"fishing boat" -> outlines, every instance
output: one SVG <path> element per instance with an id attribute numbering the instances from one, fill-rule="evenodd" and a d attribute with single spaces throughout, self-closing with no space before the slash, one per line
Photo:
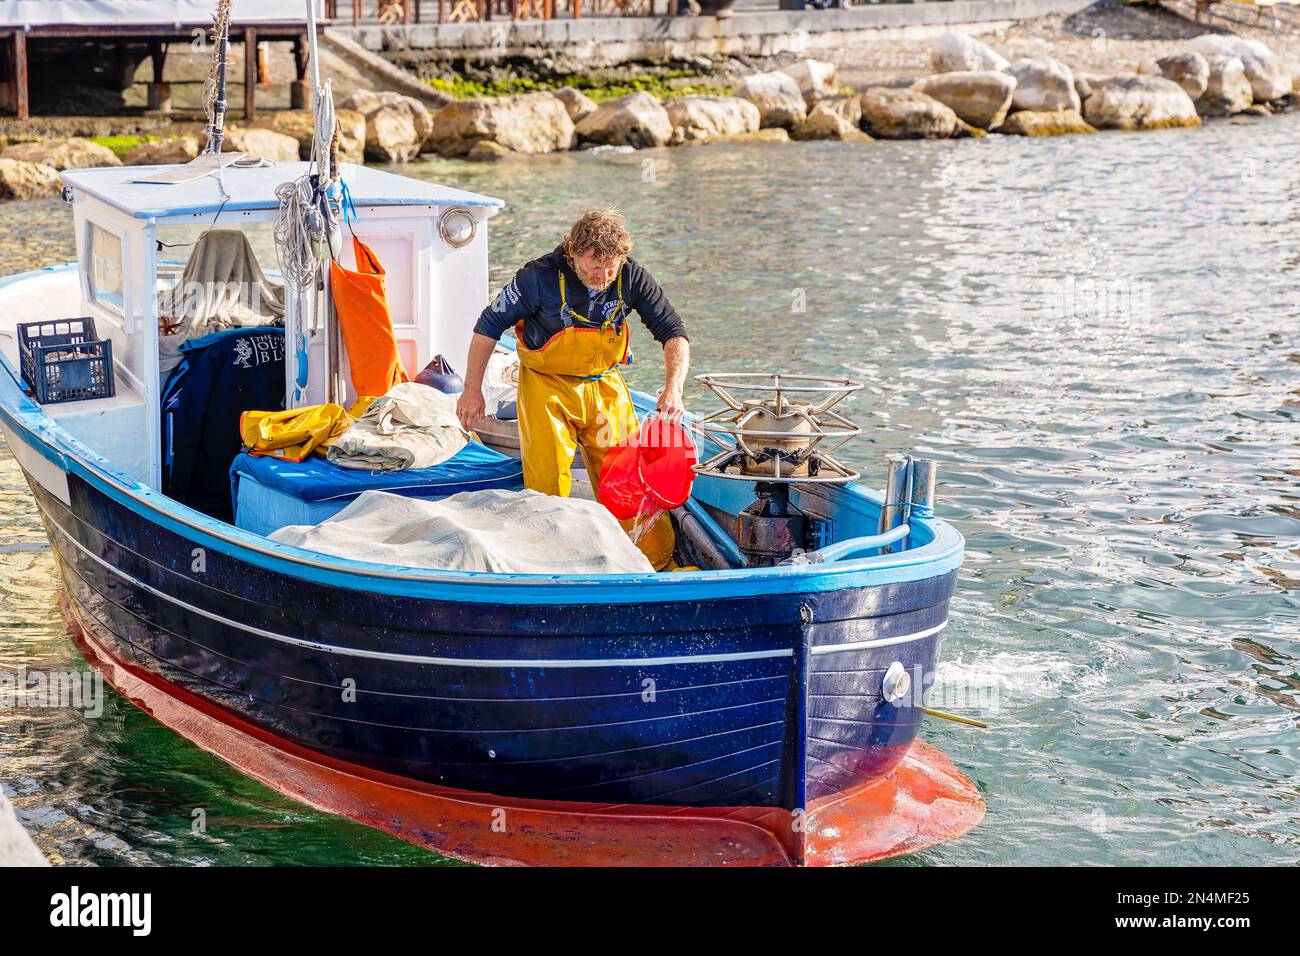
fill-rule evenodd
<path id="1" fill-rule="evenodd" d="M 295 283 L 288 255 L 256 280 L 284 290 L 270 321 L 184 343 L 179 368 L 168 371 L 170 316 L 159 313 L 215 234 L 243 232 L 250 256 L 284 239 L 286 206 L 338 214 L 345 185 L 350 228 L 383 258 L 397 346 L 408 369 L 467 352 L 474 320 L 486 304 L 489 222 L 500 200 L 348 163 L 322 177 L 320 160 L 272 165 L 208 157 L 207 166 L 84 169 L 63 173 L 76 236 L 77 261 L 0 279 L 0 427 L 33 492 L 62 577 L 64 617 L 86 658 L 117 690 L 174 731 L 284 794 L 458 859 L 488 864 L 820 865 L 868 862 L 929 847 L 970 830 L 985 810 L 975 786 L 919 735 L 964 548 L 960 533 L 933 514 L 933 471 L 925 461 L 894 459 L 884 493 L 867 489 L 831 452 L 857 430 L 837 410 L 856 384 L 812 376 L 704 376 L 724 404 L 720 413 L 693 419 L 701 459 L 689 502 L 673 513 L 686 570 L 663 573 L 569 574 L 454 572 L 380 564 L 292 547 L 267 537 L 278 526 L 326 519 L 368 487 L 433 499 L 479 488 L 522 488 L 518 459 L 478 444 L 433 469 L 377 474 L 204 448 L 198 469 L 232 490 L 218 502 L 176 491 L 182 431 L 232 397 L 229 388 L 176 383 L 202 362 L 243 372 L 265 363 L 259 384 L 288 408 L 351 398 L 327 269 Z M 35 321 L 50 323 L 45 346 L 30 340 Z"/>

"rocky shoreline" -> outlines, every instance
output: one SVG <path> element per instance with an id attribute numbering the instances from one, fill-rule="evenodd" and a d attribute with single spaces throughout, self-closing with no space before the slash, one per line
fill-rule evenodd
<path id="1" fill-rule="evenodd" d="M 989 45 L 964 33 L 948 33 L 928 44 L 929 76 L 880 76 L 853 89 L 840 84 L 836 64 L 808 58 L 741 77 L 728 95 L 691 94 L 663 99 L 643 90 L 598 103 L 573 86 L 507 96 L 458 99 L 432 94 L 432 105 L 406 94 L 355 89 L 339 103 L 340 156 L 348 162 L 404 163 L 426 154 L 486 161 L 597 147 L 641 149 L 720 141 L 939 139 L 996 134 L 1034 136 L 1198 126 L 1207 118 L 1268 115 L 1293 108 L 1300 99 L 1300 62 L 1288 61 L 1258 39 L 1213 32 L 1187 39 L 1173 52 L 1135 64 L 1133 69 L 1099 72 L 1077 70 L 1046 52 L 1009 61 Z M 7 146 L 0 154 L 0 199 L 32 199 L 59 193 L 59 170 L 99 165 L 180 163 L 196 157 L 204 144 L 201 123 L 159 126 L 135 143 L 77 137 L 40 138 Z M 304 111 L 284 111 L 266 115 L 251 125 L 228 125 L 226 147 L 282 162 L 308 157 L 312 117 Z"/>

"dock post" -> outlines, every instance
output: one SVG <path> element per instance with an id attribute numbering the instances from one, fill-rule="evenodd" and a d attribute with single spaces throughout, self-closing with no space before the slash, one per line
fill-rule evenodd
<path id="1" fill-rule="evenodd" d="M 10 112 L 20 119 L 27 119 L 30 115 L 29 103 L 26 34 L 24 28 L 20 26 L 9 32 L 4 68 L 4 81 L 0 85 L 0 108 Z"/>
<path id="2" fill-rule="evenodd" d="M 172 108 L 170 86 L 163 80 L 165 63 L 167 52 L 167 45 L 162 41 L 155 40 L 149 42 L 149 55 L 152 61 L 153 81 L 148 85 L 147 111 L 161 113 L 169 113 Z"/>
<path id="3" fill-rule="evenodd" d="M 293 51 L 296 73 L 296 78 L 290 85 L 290 108 L 294 110 L 310 109 L 311 105 L 310 89 L 306 78 L 310 55 L 306 34 L 300 34 L 294 37 L 293 46 Z"/>

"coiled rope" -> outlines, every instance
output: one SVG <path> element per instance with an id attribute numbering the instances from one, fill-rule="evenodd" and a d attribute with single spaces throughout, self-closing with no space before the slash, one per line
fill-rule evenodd
<path id="1" fill-rule="evenodd" d="M 309 162 L 303 176 L 281 185 L 274 191 L 280 206 L 273 232 L 285 289 L 303 301 L 309 289 L 314 294 L 325 259 L 337 257 L 341 238 L 336 214 L 330 202 L 329 191 L 339 177 L 336 148 L 337 132 L 330 79 L 316 89 L 312 146 Z M 296 323 L 295 347 L 297 372 L 291 403 L 296 407 L 306 394 L 308 382 L 308 348 L 305 314 Z"/>
<path id="2" fill-rule="evenodd" d="M 338 170 L 333 166 L 330 147 L 335 134 L 336 121 L 330 80 L 326 80 L 324 88 L 317 91 L 314 131 L 310 161 L 304 175 L 277 188 L 275 194 L 279 202 L 279 210 L 274 230 L 279 263 L 286 287 L 300 294 L 314 286 L 324 260 L 334 254 L 332 237 L 338 230 L 337 218 L 329 202 L 327 191 L 338 178 Z"/>

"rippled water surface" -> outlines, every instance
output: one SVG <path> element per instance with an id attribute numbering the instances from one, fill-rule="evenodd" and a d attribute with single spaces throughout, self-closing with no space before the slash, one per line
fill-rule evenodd
<path id="1" fill-rule="evenodd" d="M 524 261 L 549 249 L 583 206 L 615 202 L 629 215 L 641 259 L 663 283 L 691 329 L 696 371 L 773 369 L 854 375 L 869 386 L 849 410 L 867 429 L 850 456 L 878 486 L 885 454 L 912 450 L 941 461 L 941 513 L 966 535 L 968 551 L 945 641 L 940 693 L 993 724 L 986 732 L 930 720 L 926 733 L 980 785 L 990 812 L 969 837 L 911 858 L 908 863 L 1294 863 L 1300 860 L 1300 301 L 1300 180 L 1294 162 L 1300 115 L 1255 123 L 1136 135 L 894 144 L 721 145 L 632 154 L 570 155 L 487 167 L 436 161 L 408 171 L 504 198 L 508 209 L 492 222 L 493 286 Z M 187 744 L 114 696 L 98 721 L 63 712 L 0 710 L 0 777 L 45 852 L 74 863 L 439 863 L 431 854 L 283 799 Z M 0 668 L 79 666 L 57 610 L 53 560 L 16 463 L 0 450 Z M 0 273 L 71 258 L 71 221 L 61 203 L 0 205 Z M 655 386 L 654 352 L 643 332 L 634 385 Z M 193 808 L 206 809 L 207 834 L 191 835 Z"/>

